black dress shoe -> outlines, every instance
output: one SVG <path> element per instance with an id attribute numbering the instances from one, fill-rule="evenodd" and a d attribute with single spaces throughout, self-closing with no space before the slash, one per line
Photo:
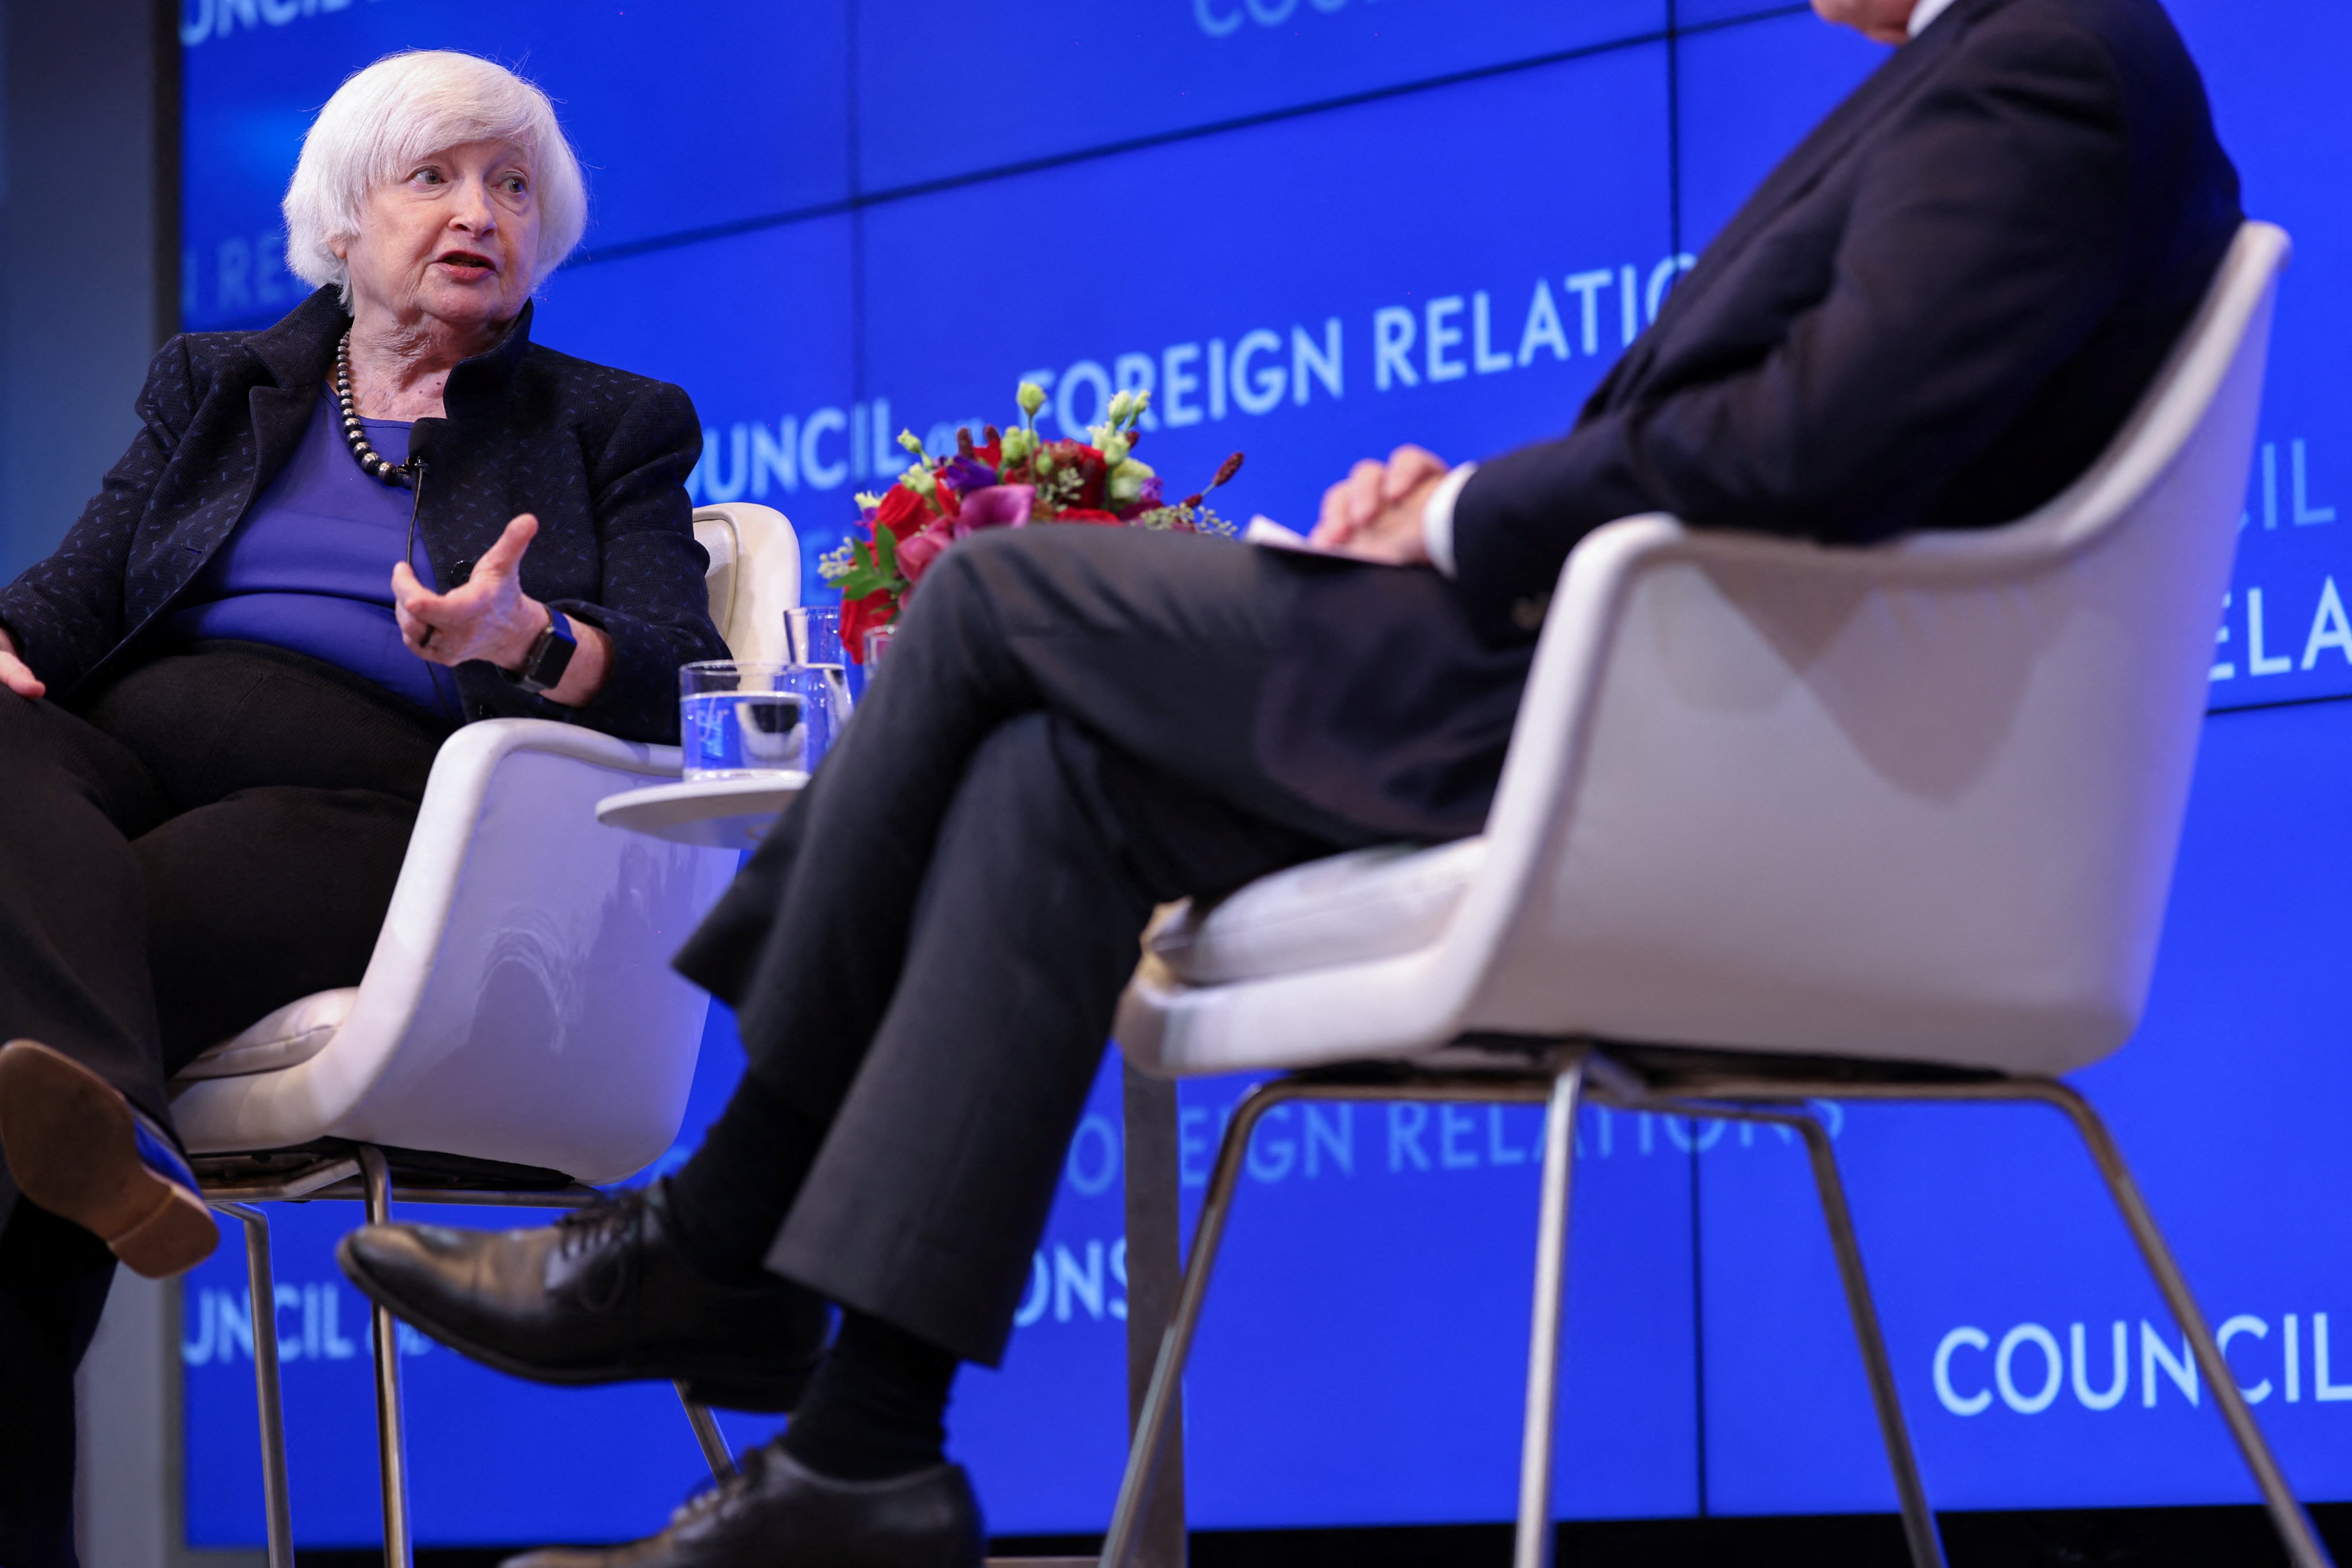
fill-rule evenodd
<path id="1" fill-rule="evenodd" d="M 747 1411 L 784 1412 L 793 1408 L 823 1354 L 828 1315 L 820 1297 L 781 1278 L 739 1287 L 714 1282 L 695 1269 L 677 1246 L 660 1183 L 567 1215 L 552 1226 L 485 1232 L 417 1224 L 370 1225 L 345 1236 L 336 1252 L 341 1269 L 365 1295 L 444 1344 L 509 1374 L 567 1386 L 654 1379 L 678 1381 L 698 1403 Z"/>
<path id="2" fill-rule="evenodd" d="M 839 1481 L 810 1472 L 773 1442 L 745 1456 L 740 1473 L 681 1506 L 661 1534 L 614 1548 L 550 1548 L 508 1560 L 503 1568 L 982 1568 L 984 1534 L 978 1503 L 961 1467 L 944 1463 L 890 1481 Z"/>

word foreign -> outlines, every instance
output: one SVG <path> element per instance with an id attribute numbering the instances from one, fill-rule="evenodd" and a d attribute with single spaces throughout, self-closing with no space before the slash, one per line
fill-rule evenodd
<path id="1" fill-rule="evenodd" d="M 2082 1322 L 2070 1323 L 2063 1344 L 2052 1330 L 2037 1322 L 2020 1322 L 1996 1340 L 1982 1329 L 1965 1325 L 1951 1329 L 1938 1342 L 1930 1369 L 1938 1403 L 1952 1415 L 1969 1418 L 1989 1412 L 1996 1401 L 2021 1415 L 2040 1415 L 2071 1390 L 2074 1402 L 2093 1413 L 2123 1407 L 2134 1382 L 2130 1323 L 2116 1319 L 2104 1336 Z M 2225 1359 L 2235 1341 L 2247 1340 L 2260 1346 L 2232 1363 L 2242 1376 L 2249 1360 L 2263 1358 L 2266 1374 L 2238 1390 L 2251 1405 L 2279 1396 L 2284 1403 L 2318 1402 L 2352 1402 L 2352 1381 L 2334 1382 L 2328 1313 L 2309 1314 L 2308 1384 L 2305 1380 L 2304 1316 L 2290 1312 L 2278 1320 L 2275 1337 L 2271 1321 L 2252 1314 L 2234 1315 L 2221 1324 L 2215 1338 Z M 2200 1376 L 2185 1333 L 2176 1340 L 2144 1319 L 2137 1323 L 2138 1409 L 2156 1409 L 2168 1386 L 2191 1407 L 2200 1405 Z"/>

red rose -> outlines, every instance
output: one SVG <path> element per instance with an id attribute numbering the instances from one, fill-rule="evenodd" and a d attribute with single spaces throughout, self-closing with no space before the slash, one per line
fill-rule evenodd
<path id="1" fill-rule="evenodd" d="M 1114 513 L 1101 510 L 1079 508 L 1063 510 L 1049 521 L 1065 523 L 1120 524 L 1123 521 Z"/>
<path id="2" fill-rule="evenodd" d="M 880 590 L 858 599 L 844 601 L 841 616 L 843 641 L 849 658 L 862 665 L 866 632 L 889 624 L 897 618 L 898 607 L 887 590 Z"/>
<path id="3" fill-rule="evenodd" d="M 902 538 L 914 528 L 919 528 L 928 517 L 928 510 L 921 497 L 902 484 L 895 484 L 884 496 L 873 520 L 873 525 L 877 530 L 887 527 L 895 538 Z"/>

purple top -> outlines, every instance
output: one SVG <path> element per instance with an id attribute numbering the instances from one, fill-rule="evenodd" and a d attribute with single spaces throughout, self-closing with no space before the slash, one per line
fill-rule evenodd
<path id="1" fill-rule="evenodd" d="M 401 640 L 392 609 L 391 572 L 410 542 L 414 492 L 373 479 L 359 467 L 341 434 L 339 411 L 331 394 L 322 388 L 320 404 L 290 460 L 190 584 L 171 626 L 184 639 L 240 639 L 283 647 L 339 666 L 429 711 L 455 720 L 460 710 L 451 672 L 411 653 Z M 405 462 L 411 428 L 409 422 L 362 420 L 369 443 L 390 462 Z M 438 590 L 433 569 L 420 545 L 410 559 L 421 582 Z"/>

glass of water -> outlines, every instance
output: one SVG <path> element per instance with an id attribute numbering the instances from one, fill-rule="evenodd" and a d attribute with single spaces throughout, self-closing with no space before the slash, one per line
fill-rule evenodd
<path id="1" fill-rule="evenodd" d="M 840 669 L 845 663 L 840 624 L 840 609 L 836 606 L 800 606 L 784 611 L 789 662 L 797 665 Z"/>
<path id="2" fill-rule="evenodd" d="M 724 660 L 688 664 L 680 669 L 681 731 L 686 780 L 756 777 L 814 771 L 848 716 L 848 698 L 838 667 L 789 663 Z"/>

